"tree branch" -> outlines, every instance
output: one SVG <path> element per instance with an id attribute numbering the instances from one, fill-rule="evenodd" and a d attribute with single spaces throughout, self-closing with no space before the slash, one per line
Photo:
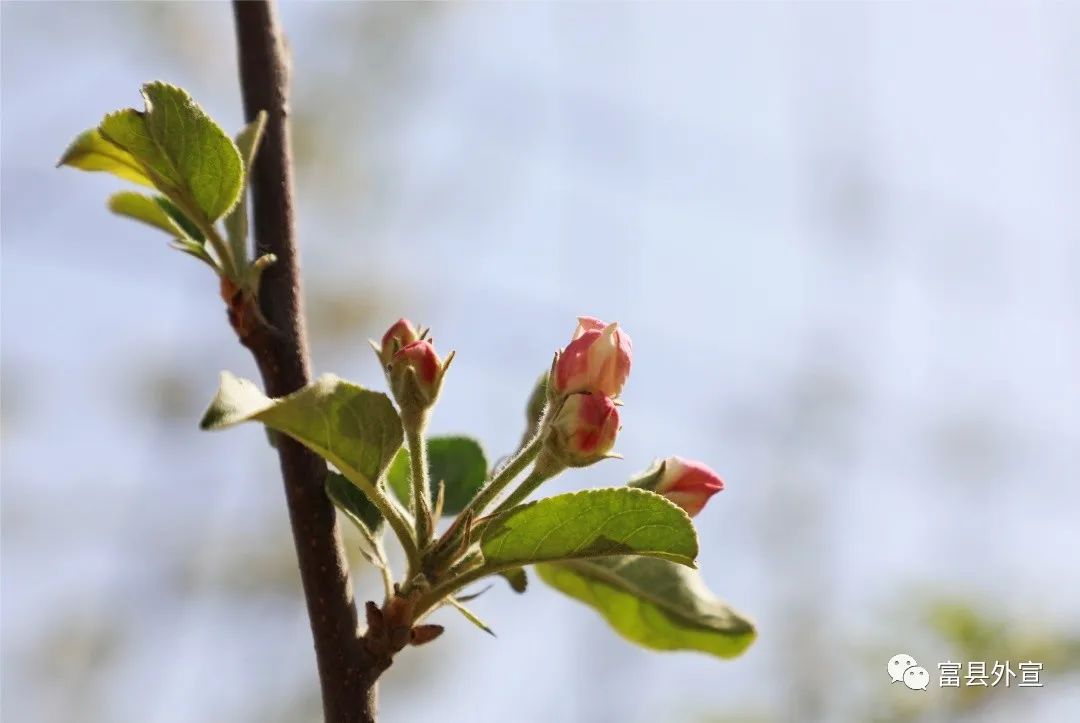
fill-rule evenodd
<path id="1" fill-rule="evenodd" d="M 288 119 L 288 67 L 274 4 L 265 0 L 233 0 L 241 82 L 246 118 L 251 121 L 261 109 L 268 112 L 268 123 L 250 178 L 257 256 L 272 252 L 278 259 L 262 276 L 259 298 L 263 314 L 273 329 L 262 327 L 257 333 L 241 334 L 241 340 L 253 353 L 269 396 L 277 397 L 293 392 L 310 382 L 309 356 L 303 317 L 298 252 L 294 235 L 294 211 Z M 358 619 L 348 567 L 333 506 L 324 492 L 326 462 L 290 438 L 280 435 L 277 444 L 291 524 L 314 643 L 326 722 L 374 721 L 377 677 L 386 666 L 374 659 L 358 636 Z"/>

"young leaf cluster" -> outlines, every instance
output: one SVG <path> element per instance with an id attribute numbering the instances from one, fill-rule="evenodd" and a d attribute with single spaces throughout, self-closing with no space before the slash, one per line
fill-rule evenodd
<path id="1" fill-rule="evenodd" d="M 263 111 L 232 140 L 183 89 L 158 80 L 143 86 L 144 111 L 128 108 L 107 114 L 97 127 L 82 132 L 70 145 L 57 164 L 94 172 L 105 172 L 147 188 L 150 192 L 127 190 L 111 195 L 107 206 L 115 213 L 144 223 L 173 237 L 170 246 L 209 265 L 222 279 L 222 292 L 228 302 L 238 291 L 253 300 L 257 294 L 260 273 L 275 260 L 271 254 L 252 259 L 247 249 L 246 184 L 266 121 Z"/>

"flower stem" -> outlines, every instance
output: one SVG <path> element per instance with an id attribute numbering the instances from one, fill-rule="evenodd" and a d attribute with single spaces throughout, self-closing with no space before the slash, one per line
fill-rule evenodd
<path id="1" fill-rule="evenodd" d="M 566 469 L 566 465 L 561 463 L 554 459 L 548 454 L 540 454 L 532 470 L 519 486 L 496 507 L 490 515 L 493 516 L 505 511 L 519 504 L 527 498 L 539 485 L 557 475 Z"/>
<path id="2" fill-rule="evenodd" d="M 390 492 L 380 499 L 372 498 L 372 502 L 383 516 L 397 537 L 408 561 L 410 571 L 420 570 L 421 560 L 421 551 L 418 545 L 413 528 L 409 523 L 407 513 L 390 498 Z"/>
<path id="3" fill-rule="evenodd" d="M 411 484 L 411 496 L 418 544 L 421 550 L 425 549 L 431 541 L 431 506 L 429 490 L 429 476 L 427 452 L 424 431 L 426 427 L 426 420 L 423 415 L 409 415 L 403 420 L 410 454 Z"/>
<path id="4" fill-rule="evenodd" d="M 539 423 L 537 433 L 505 464 L 488 484 L 482 489 L 461 514 L 472 512 L 475 517 L 480 516 L 485 508 L 497 497 L 499 493 L 523 471 L 539 454 L 543 446 L 546 427 L 546 417 Z"/>

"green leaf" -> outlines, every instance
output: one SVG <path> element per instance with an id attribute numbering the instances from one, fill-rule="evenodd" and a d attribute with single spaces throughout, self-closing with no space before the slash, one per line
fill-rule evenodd
<path id="1" fill-rule="evenodd" d="M 528 584 L 528 578 L 524 569 L 519 567 L 506 570 L 499 573 L 507 581 L 514 592 L 521 594 L 526 591 Z"/>
<path id="2" fill-rule="evenodd" d="M 536 570 L 542 580 L 556 589 L 596 609 L 616 631 L 632 642 L 655 650 L 694 650 L 725 658 L 738 657 L 757 637 L 754 625 L 710 594 L 697 571 L 660 559 L 641 557 L 613 557 L 536 565 Z"/>
<path id="3" fill-rule="evenodd" d="M 102 135 L 131 154 L 146 168 L 160 190 L 170 196 L 176 194 L 188 201 L 212 223 L 234 207 L 239 196 L 243 177 L 243 163 L 236 145 L 212 119 L 181 89 L 163 82 L 152 82 L 143 86 L 146 112 L 126 109 L 107 115 L 99 129 Z"/>
<path id="4" fill-rule="evenodd" d="M 174 191 L 183 187 L 181 177 L 171 161 L 158 146 L 150 133 L 146 120 L 146 115 L 129 107 L 106 115 L 99 127 L 100 134 L 107 140 L 123 149 L 137 160 L 158 189 L 164 192 Z"/>
<path id="5" fill-rule="evenodd" d="M 696 533 L 688 516 L 680 508 L 659 495 L 644 490 L 622 487 L 586 491 L 555 496 L 513 508 L 493 517 L 483 530 L 480 543 L 486 566 L 498 570 L 532 563 L 628 554 L 660 557 L 693 567 L 698 550 Z"/>
<path id="6" fill-rule="evenodd" d="M 250 178 L 251 170 L 267 119 L 267 113 L 260 110 L 255 120 L 248 124 L 236 137 L 236 145 L 240 153 L 244 166 L 243 181 L 237 204 L 225 218 L 224 225 L 234 258 L 239 262 L 247 260 L 247 248 L 248 222 L 246 197 L 247 193 L 246 189 Z"/>
<path id="7" fill-rule="evenodd" d="M 378 533 L 383 522 L 383 518 L 377 507 L 371 501 L 359 488 L 338 472 L 328 471 L 325 486 L 328 497 L 350 520 L 369 536 L 373 537 Z"/>
<path id="8" fill-rule="evenodd" d="M 200 244 L 205 243 L 205 237 L 201 230 L 195 225 L 193 221 L 189 218 L 167 198 L 163 196 L 157 196 L 153 199 L 178 227 L 190 238 Z"/>
<path id="9" fill-rule="evenodd" d="M 445 483 L 444 516 L 454 516 L 464 509 L 483 485 L 487 475 L 488 464 L 482 448 L 475 439 L 461 436 L 429 437 L 427 445 L 432 497 L 436 497 L 439 480 Z M 407 449 L 403 448 L 394 459 L 388 473 L 388 482 L 400 501 L 407 505 L 411 495 L 410 457 Z"/>
<path id="10" fill-rule="evenodd" d="M 202 245 L 192 240 L 185 238 L 178 238 L 170 242 L 169 246 L 177 250 L 192 256 L 201 261 L 209 265 L 216 272 L 220 272 L 217 262 L 211 257 Z"/>
<path id="11" fill-rule="evenodd" d="M 258 421 L 297 440 L 333 464 L 371 500 L 385 499 L 380 489 L 382 476 L 402 443 L 403 433 L 400 420 L 389 398 L 384 394 L 368 390 L 332 375 L 324 375 L 308 386 L 283 398 L 269 399 L 251 382 L 223 371 L 218 392 L 201 421 L 202 429 L 223 429 L 245 421 Z"/>
<path id="12" fill-rule="evenodd" d="M 152 197 L 131 191 L 123 191 L 110 197 L 107 207 L 115 213 L 126 216 L 158 228 L 175 237 L 169 246 L 194 257 L 207 264 L 217 272 L 218 266 L 202 244 L 203 236 L 180 211 L 163 196 Z"/>
<path id="13" fill-rule="evenodd" d="M 91 129 L 82 133 L 72 142 L 59 161 L 58 166 L 65 165 L 91 172 L 107 172 L 126 180 L 150 187 L 155 186 L 143 167 L 135 157 L 103 136 L 98 129 Z"/>
<path id="14" fill-rule="evenodd" d="M 184 231 L 176 225 L 172 219 L 158 203 L 154 198 L 140 193 L 129 191 L 123 191 L 110 196 L 108 203 L 108 208 L 115 213 L 140 221 L 164 231 L 174 237 L 181 237 L 185 235 Z"/>

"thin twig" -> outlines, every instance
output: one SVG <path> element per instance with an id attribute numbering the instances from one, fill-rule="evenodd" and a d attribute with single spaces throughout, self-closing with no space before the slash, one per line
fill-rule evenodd
<path id="1" fill-rule="evenodd" d="M 240 75 L 246 117 L 250 122 L 261 109 L 269 113 L 265 134 L 250 178 L 257 257 L 270 252 L 278 259 L 262 276 L 259 303 L 273 333 L 257 333 L 241 339 L 255 356 L 267 393 L 276 398 L 299 389 L 310 381 L 310 368 L 302 308 L 298 251 L 294 234 L 294 210 L 289 132 L 287 60 L 273 3 L 262 0 L 234 0 L 234 8 Z M 286 435 L 279 435 L 277 443 L 290 518 L 315 649 L 326 722 L 375 721 L 375 681 L 385 665 L 374 661 L 358 636 L 358 621 L 349 573 L 334 509 L 324 490 L 326 463 Z"/>

